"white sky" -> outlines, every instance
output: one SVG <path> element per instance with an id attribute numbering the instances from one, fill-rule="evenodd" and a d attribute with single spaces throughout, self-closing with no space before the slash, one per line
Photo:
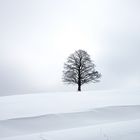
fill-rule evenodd
<path id="1" fill-rule="evenodd" d="M 11 0 L 0 0 L 0 94 L 5 95 L 13 93 L 17 93 L 49 91 L 77 90 L 75 89 L 63 84 L 61 80 L 62 75 L 63 65 L 69 55 L 78 49 L 84 49 L 90 54 L 96 65 L 96 69 L 100 71 L 103 76 L 100 83 L 88 85 L 87 89 L 101 90 L 108 89 L 129 88 L 131 87 L 140 88 L 140 67 L 139 62 L 140 58 L 139 54 L 140 50 L 140 0 Z"/>

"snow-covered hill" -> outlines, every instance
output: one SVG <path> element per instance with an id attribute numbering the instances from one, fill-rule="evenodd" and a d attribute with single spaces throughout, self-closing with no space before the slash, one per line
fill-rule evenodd
<path id="1" fill-rule="evenodd" d="M 104 107 L 109 106 L 114 106 L 135 105 L 140 105 L 140 90 L 125 90 L 123 91 L 95 91 L 85 92 L 77 93 L 79 92 L 55 93 L 47 93 L 18 95 L 0 97 L 0 120 L 10 119 L 13 118 L 28 117 L 44 115 L 49 114 L 63 113 L 80 112 L 87 111 L 91 109 Z"/>
<path id="2" fill-rule="evenodd" d="M 140 120 L 133 120 L 129 121 L 125 121 L 112 123 L 96 125 L 91 126 L 74 128 L 61 130 L 47 132 L 45 133 L 38 133 L 27 135 L 18 136 L 12 137 L 1 138 L 1 140 L 139 140 L 140 138 Z"/>
<path id="3" fill-rule="evenodd" d="M 126 90 L 124 91 L 103 91 L 99 92 L 63 93 L 48 93 L 23 95 L 19 95 L 0 97 L 0 140 L 58 140 L 102 140 L 140 140 L 140 90 Z"/>

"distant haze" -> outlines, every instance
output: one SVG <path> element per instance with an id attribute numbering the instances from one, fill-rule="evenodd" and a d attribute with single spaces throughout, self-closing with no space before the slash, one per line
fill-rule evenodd
<path id="1" fill-rule="evenodd" d="M 135 88 L 140 88 L 140 0 L 1 0 L 0 3 L 0 95 L 19 94 L 25 93 L 40 92 L 69 91 L 77 90 L 77 87 L 64 85 L 61 80 L 62 76 L 63 65 L 69 55 L 78 49 L 83 49 L 88 52 L 96 65 L 97 70 L 102 73 L 101 82 L 84 86 L 84 90 L 101 90 L 112 89 Z"/>

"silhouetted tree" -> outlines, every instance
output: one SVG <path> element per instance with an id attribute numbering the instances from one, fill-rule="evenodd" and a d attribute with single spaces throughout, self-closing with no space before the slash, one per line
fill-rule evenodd
<path id="1" fill-rule="evenodd" d="M 81 86 L 84 84 L 86 84 L 90 82 L 98 82 L 100 77 L 101 77 L 101 74 L 96 71 L 95 70 L 95 66 L 91 59 L 90 58 L 89 54 L 85 51 L 83 50 L 79 50 L 77 51 L 76 51 L 68 57 L 67 61 L 64 65 L 63 77 L 63 81 L 64 83 L 73 84 L 77 84 L 78 86 L 78 91 L 81 91 Z"/>

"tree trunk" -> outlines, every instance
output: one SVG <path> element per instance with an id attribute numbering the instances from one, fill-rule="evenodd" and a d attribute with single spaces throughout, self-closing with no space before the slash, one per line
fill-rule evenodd
<path id="1" fill-rule="evenodd" d="M 80 73 L 80 66 L 78 70 L 78 91 L 80 92 L 81 91 L 81 73 Z M 80 62 L 81 63 L 81 62 Z M 81 65 L 81 64 L 80 65 Z"/>
<path id="2" fill-rule="evenodd" d="M 80 93 L 81 89 L 81 85 L 78 84 L 78 90 Z"/>

